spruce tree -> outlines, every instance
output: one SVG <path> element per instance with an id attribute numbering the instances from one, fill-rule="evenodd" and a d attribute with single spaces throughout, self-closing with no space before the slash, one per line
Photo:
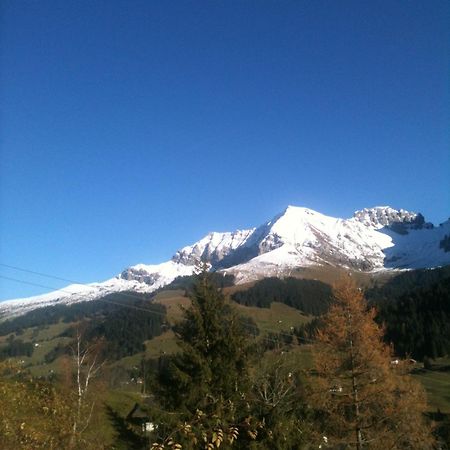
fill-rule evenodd
<path id="1" fill-rule="evenodd" d="M 311 377 L 314 393 L 312 405 L 317 417 L 318 440 L 322 447 L 368 449 L 432 449 L 432 438 L 428 428 L 423 421 L 423 413 L 426 408 L 424 392 L 418 384 L 400 368 L 401 364 L 392 364 L 391 349 L 383 343 L 383 330 L 374 322 L 375 310 L 368 308 L 362 293 L 350 278 L 339 283 L 334 289 L 335 302 L 324 318 L 324 324 L 317 334 L 317 344 L 314 351 L 315 373 Z"/>
<path id="2" fill-rule="evenodd" d="M 194 431 L 200 429 L 204 439 L 214 441 L 217 447 L 217 437 L 227 433 L 231 442 L 236 434 L 233 424 L 240 422 L 243 411 L 236 405 L 244 399 L 248 381 L 247 370 L 247 353 L 246 334 L 241 321 L 230 305 L 226 302 L 222 292 L 215 287 L 207 273 L 203 272 L 198 278 L 191 295 L 191 306 L 183 310 L 183 321 L 174 328 L 180 350 L 176 355 L 160 359 L 156 384 L 152 389 L 161 407 L 169 413 L 160 418 L 166 427 L 160 430 L 160 437 L 167 442 L 181 442 L 184 448 L 197 448 L 198 434 Z M 189 427 L 182 429 L 186 438 L 177 435 L 177 439 L 170 440 L 166 438 L 181 423 L 186 423 Z"/>

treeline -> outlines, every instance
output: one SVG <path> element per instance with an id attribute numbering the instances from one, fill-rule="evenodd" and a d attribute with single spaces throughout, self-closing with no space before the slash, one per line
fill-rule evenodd
<path id="1" fill-rule="evenodd" d="M 68 305 L 55 305 L 36 309 L 25 314 L 5 321 L 0 323 L 0 336 L 12 333 L 20 334 L 24 329 L 33 327 L 50 325 L 55 324 L 61 321 L 68 323 L 80 321 L 90 317 L 103 316 L 112 312 L 122 309 L 122 306 L 131 304 L 136 300 L 140 301 L 149 300 L 154 295 L 132 292 L 119 293 L 109 294 L 98 300 L 81 302 Z"/>
<path id="2" fill-rule="evenodd" d="M 345 279 L 335 291 L 340 302 L 322 318 L 321 334 L 311 348 L 311 371 L 302 366 L 300 352 L 288 352 L 295 339 L 294 333 L 274 333 L 263 337 L 268 346 L 262 349 L 252 344 L 223 295 L 209 281 L 206 274 L 202 274 L 191 298 L 191 306 L 185 309 L 176 334 L 180 350 L 175 354 L 163 355 L 146 370 L 148 385 L 152 393 L 151 401 L 142 405 L 152 423 L 157 424 L 157 432 L 150 434 L 151 449 L 182 448 L 222 448 L 282 450 L 308 448 L 377 448 L 388 447 L 394 449 L 433 448 L 433 439 L 422 415 L 426 407 L 420 386 L 404 373 L 391 366 L 388 349 L 383 342 L 380 330 L 367 310 L 362 293 L 350 279 Z M 352 336 L 352 345 L 348 346 L 348 336 Z"/>
<path id="3" fill-rule="evenodd" d="M 404 272 L 394 277 L 385 283 L 376 285 L 365 292 L 365 297 L 371 302 L 378 304 L 384 301 L 391 301 L 399 298 L 406 293 L 416 289 L 419 287 L 423 288 L 428 287 L 450 276 L 450 266 L 445 266 L 445 267 L 433 269 L 422 269 Z"/>
<path id="4" fill-rule="evenodd" d="M 254 286 L 245 291 L 238 291 L 232 295 L 232 299 L 238 303 L 248 306 L 254 306 L 262 308 L 269 308 L 272 302 L 279 302 L 300 310 L 306 314 L 313 315 L 321 315 L 327 311 L 332 297 L 331 287 L 325 283 L 315 280 L 298 279 L 290 277 L 285 279 L 271 278 L 267 278 L 257 282 Z"/>
<path id="5" fill-rule="evenodd" d="M 393 344 L 397 355 L 410 355 L 418 360 L 427 356 L 433 358 L 450 353 L 450 265 L 445 268 L 410 271 L 403 273 L 365 292 L 366 297 L 379 311 L 377 320 L 386 326 L 386 341 Z M 0 323 L 0 336 L 15 332 L 18 336 L 24 328 L 43 327 L 62 321 L 68 324 L 86 322 L 86 336 L 90 341 L 104 337 L 107 359 L 119 359 L 142 351 L 144 342 L 162 333 L 166 327 L 164 306 L 148 302 L 154 295 L 125 292 L 107 295 L 100 300 L 66 305 L 58 305 L 37 309 L 19 317 Z M 231 299 L 243 305 L 269 308 L 272 302 L 280 302 L 302 311 L 306 314 L 319 317 L 327 311 L 332 299 L 331 287 L 321 281 L 290 278 L 284 279 L 268 278 L 260 281 L 247 290 L 234 293 Z M 0 357 L 31 355 L 33 348 L 31 344 L 16 340 L 13 344 L 9 343 L 0 348 Z M 295 328 L 291 334 L 300 342 L 308 342 L 313 339 L 321 321 L 316 319 L 309 323 Z M 178 278 L 165 289 L 182 289 L 191 295 L 195 280 L 193 276 Z M 209 275 L 213 284 L 219 287 L 229 286 L 235 281 L 233 277 L 214 273 Z M 50 362 L 66 351 L 64 346 L 54 348 L 46 357 L 46 361 Z M 256 323 L 250 320 L 245 327 L 252 334 L 259 334 Z M 273 337 L 272 341 L 285 341 L 291 337 Z M 74 331 L 66 331 L 65 336 L 72 336 Z"/>
<path id="6" fill-rule="evenodd" d="M 32 343 L 28 342 L 26 343 L 19 339 L 15 339 L 11 338 L 7 340 L 7 344 L 1 347 L 0 348 L 0 360 L 7 358 L 21 356 L 26 356 L 31 357 L 34 349 L 34 348 Z"/>
<path id="7" fill-rule="evenodd" d="M 159 306 L 144 304 L 131 308 L 93 319 L 83 333 L 82 354 L 87 355 L 80 367 L 74 358 L 67 358 L 64 366 L 67 376 L 49 383 L 34 379 L 13 365 L 0 362 L 0 389 L 3 407 L 0 412 L 0 449 L 31 448 L 143 448 L 140 440 L 134 441 L 134 436 L 140 435 L 142 422 L 152 422 L 155 426 L 146 436 L 145 448 L 160 449 L 232 448 L 243 449 L 291 450 L 305 448 L 355 448 L 437 449 L 423 416 L 427 408 L 420 386 L 402 371 L 391 365 L 387 349 L 381 341 L 381 334 L 367 310 L 361 291 L 355 286 L 342 285 L 340 307 L 332 309 L 322 319 L 322 334 L 311 348 L 311 371 L 303 366 L 301 352 L 289 352 L 289 345 L 296 335 L 269 335 L 274 341 L 281 339 L 279 351 L 256 352 L 249 332 L 253 323 L 240 321 L 230 304 L 204 274 L 194 289 L 191 305 L 183 311 L 183 319 L 177 328 L 178 353 L 143 362 L 142 372 L 152 395 L 141 399 L 133 410 L 140 414 L 123 420 L 122 403 L 120 413 L 109 406 L 109 393 L 102 390 L 106 377 L 102 379 L 102 358 L 97 359 L 96 342 L 84 344 L 85 333 L 91 332 L 91 339 L 108 334 L 108 325 L 133 331 L 137 315 L 147 316 L 139 307 Z M 105 419 L 115 427 L 114 434 L 105 427 Z M 86 384 L 87 374 L 97 374 Z M 132 431 L 133 418 L 140 427 Z M 138 329 L 143 328 L 144 323 L 136 322 Z M 352 345 L 348 346 L 348 336 L 352 336 Z M 354 370 L 354 353 L 358 370 Z M 113 435 L 118 435 L 117 441 L 112 443 Z M 80 397 L 80 385 L 84 391 Z M 302 333 L 312 332 L 305 328 Z"/>
<path id="8" fill-rule="evenodd" d="M 166 327 L 166 309 L 163 305 L 157 304 L 150 304 L 147 302 L 133 302 L 134 308 L 122 308 L 108 315 L 104 320 L 89 321 L 86 336 L 89 341 L 100 338 L 104 338 L 106 342 L 106 357 L 109 359 L 119 359 L 125 356 L 129 356 L 144 350 L 144 341 L 151 339 L 156 336 L 160 335 Z"/>
<path id="9" fill-rule="evenodd" d="M 377 321 L 386 327 L 385 341 L 394 344 L 395 352 L 400 356 L 409 355 L 416 359 L 422 360 L 425 356 L 433 358 L 450 354 L 450 265 L 442 268 L 417 270 L 405 272 L 393 278 L 381 286 L 376 286 L 366 291 L 365 295 L 369 302 L 377 308 L 378 312 Z"/>
<path id="10" fill-rule="evenodd" d="M 82 329 L 84 339 L 91 341 L 103 339 L 105 343 L 103 349 L 104 357 L 111 361 L 143 351 L 144 342 L 164 332 L 166 320 L 166 310 L 164 306 L 149 302 L 153 295 L 130 292 L 108 294 L 100 300 L 82 302 L 69 305 L 56 305 L 37 309 L 19 317 L 0 323 L 0 335 L 5 335 L 13 333 L 20 335 L 24 329 L 34 327 L 42 328 L 62 321 L 68 324 L 68 328 L 59 337 L 74 337 L 78 329 Z M 0 358 L 19 356 L 31 356 L 33 349 L 32 343 L 25 343 L 18 339 L 14 340 L 11 335 L 6 345 L 0 348 Z M 60 343 L 45 356 L 46 363 L 50 363 L 60 356 L 69 352 L 69 347 Z M 69 324 L 77 324 L 70 327 Z"/>
<path id="11" fill-rule="evenodd" d="M 190 276 L 180 276 L 176 278 L 169 284 L 161 288 L 157 292 L 169 290 L 185 290 L 186 294 L 191 293 L 196 280 L 196 275 L 192 275 Z M 235 277 L 232 275 L 215 272 L 211 272 L 210 275 L 212 281 L 217 288 L 223 289 L 221 288 L 229 287 L 234 285 Z"/>
<path id="12" fill-rule="evenodd" d="M 421 360 L 425 357 L 434 358 L 450 354 L 450 265 L 442 268 L 409 271 L 394 277 L 384 284 L 374 287 L 364 292 L 369 304 L 375 306 L 378 311 L 377 321 L 386 327 L 385 341 L 394 345 L 395 352 L 400 356 L 409 356 Z M 310 322 L 297 327 L 292 331 L 292 337 L 285 334 L 272 337 L 265 346 L 276 347 L 278 342 L 289 343 L 295 335 L 299 343 L 307 343 L 313 340 L 317 331 L 321 326 L 320 316 L 328 310 L 332 297 L 331 287 L 319 281 L 290 278 L 286 279 L 269 278 L 260 281 L 246 291 L 238 291 L 231 298 L 242 305 L 268 308 L 272 302 L 280 302 L 317 317 Z"/>
<path id="13" fill-rule="evenodd" d="M 95 317 L 82 323 L 79 327 L 70 327 L 59 336 L 75 338 L 77 332 L 81 331 L 85 340 L 90 343 L 99 340 L 104 340 L 102 353 L 104 358 L 110 360 L 115 360 L 138 353 L 144 350 L 144 341 L 149 340 L 161 334 L 166 327 L 166 308 L 159 304 L 144 302 L 129 302 L 128 306 L 119 308 L 102 317 Z M 63 345 L 59 345 L 46 355 L 45 359 L 47 363 L 68 352 L 69 348 Z"/>
<path id="14" fill-rule="evenodd" d="M 389 300 L 382 301 L 379 305 L 378 321 L 386 326 L 385 340 L 393 343 L 396 353 L 402 356 L 409 355 L 416 359 L 422 359 L 426 357 L 434 358 L 450 354 L 450 275 L 425 287 L 418 287 Z"/>
<path id="15" fill-rule="evenodd" d="M 194 284 L 195 275 L 178 277 L 171 283 L 150 294 L 146 293 L 138 293 L 133 291 L 116 293 L 106 295 L 100 299 L 91 301 L 84 301 L 68 305 L 67 304 L 47 306 L 30 311 L 20 316 L 0 322 L 0 337 L 12 333 L 21 334 L 23 330 L 33 327 L 38 327 L 52 325 L 61 321 L 68 323 L 81 321 L 87 318 L 102 316 L 121 309 L 123 305 L 127 305 L 135 301 L 147 301 L 155 297 L 158 292 L 169 290 L 185 290 L 187 294 L 191 291 Z M 212 273 L 211 277 L 214 283 L 220 288 L 231 286 L 234 284 L 234 276 L 217 273 Z"/>

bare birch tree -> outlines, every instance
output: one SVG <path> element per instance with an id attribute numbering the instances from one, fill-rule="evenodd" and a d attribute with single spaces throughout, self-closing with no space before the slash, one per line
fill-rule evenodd
<path id="1" fill-rule="evenodd" d="M 102 342 L 87 343 L 83 338 L 83 332 L 77 329 L 75 339 L 73 343 L 70 347 L 71 353 L 69 369 L 74 377 L 75 410 L 73 415 L 71 447 L 74 447 L 90 424 L 96 403 L 95 395 L 91 395 L 93 381 L 99 373 L 105 362 L 101 358 Z"/>

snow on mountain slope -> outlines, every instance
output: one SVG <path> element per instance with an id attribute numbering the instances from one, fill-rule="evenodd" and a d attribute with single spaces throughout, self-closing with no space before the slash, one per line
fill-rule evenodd
<path id="1" fill-rule="evenodd" d="M 354 212 L 354 219 L 369 227 L 380 228 L 391 225 L 394 223 L 417 224 L 423 224 L 424 222 L 423 215 L 412 212 L 406 211 L 402 209 L 398 210 L 392 208 L 388 206 L 378 206 L 380 207 L 368 208 Z"/>
<path id="2" fill-rule="evenodd" d="M 431 228 L 426 224 L 427 228 L 408 230 L 407 234 L 399 233 L 390 229 L 385 229 L 382 231 L 392 239 L 393 245 L 391 248 L 385 250 L 384 268 L 388 269 L 401 268 L 408 268 L 412 269 L 417 268 L 425 268 L 441 266 L 450 264 L 450 252 L 443 249 L 441 243 L 446 236 L 450 237 L 450 219 L 439 226 Z"/>
<path id="3" fill-rule="evenodd" d="M 180 250 L 173 256 L 172 261 L 183 264 L 192 265 L 198 264 L 201 261 L 207 261 L 214 266 L 216 265 L 235 250 L 244 244 L 253 233 L 255 229 L 248 230 L 239 230 L 232 232 L 219 233 L 215 232 L 210 233 L 202 239 L 191 246 L 187 246 Z"/>
<path id="4" fill-rule="evenodd" d="M 70 304 L 85 301 L 95 300 L 110 294 L 120 292 L 129 292 L 150 293 L 168 284 L 179 276 L 191 275 L 196 267 L 192 266 L 182 265 L 170 261 L 157 265 L 148 265 L 140 264 L 127 269 L 119 275 L 115 277 L 100 283 L 84 284 L 73 284 L 59 290 L 46 294 L 23 299 L 11 300 L 5 301 L 0 303 L 0 317 L 23 314 L 36 308 L 49 306 L 57 304 Z"/>
<path id="5" fill-rule="evenodd" d="M 93 283 L 88 285 L 80 284 L 73 284 L 58 290 L 45 294 L 22 299 L 9 300 L 0 303 L 0 317 L 20 315 L 37 308 L 61 304 L 70 304 L 85 301 L 95 300 L 113 292 L 131 291 L 138 292 L 150 292 L 154 289 L 144 283 L 140 283 L 135 281 L 128 281 L 116 277 L 100 283 Z"/>
<path id="6" fill-rule="evenodd" d="M 96 299 L 110 293 L 124 291 L 151 292 L 168 284 L 179 276 L 191 275 L 199 262 L 207 262 L 212 269 L 234 274 L 238 283 L 257 279 L 268 276 L 286 276 L 294 269 L 314 265 L 327 265 L 350 268 L 354 270 L 371 271 L 433 267 L 450 264 L 450 253 L 442 243 L 444 239 L 450 239 L 450 220 L 436 227 L 426 222 L 421 214 L 395 209 L 385 206 L 358 210 L 351 219 L 333 218 L 306 208 L 289 206 L 285 211 L 257 228 L 220 233 L 210 233 L 199 241 L 178 251 L 170 261 L 156 265 L 141 264 L 127 268 L 119 275 L 102 283 L 95 283 L 88 285 L 72 285 L 59 291 L 27 299 L 0 302 L 0 317 L 22 313 L 35 308 L 58 303 L 68 303 Z"/>
<path id="7" fill-rule="evenodd" d="M 287 209 L 286 213 L 273 224 L 270 231 L 263 241 L 258 255 L 250 260 L 227 269 L 227 273 L 235 275 L 237 283 L 243 283 L 267 276 L 287 276 L 293 269 L 317 265 L 328 265 L 348 268 L 367 272 L 394 269 L 412 269 L 436 267 L 450 264 L 450 252 L 446 252 L 440 247 L 440 243 L 446 236 L 450 236 L 450 220 L 436 228 L 429 224 L 418 225 L 414 220 L 418 215 L 411 213 L 405 214 L 405 222 L 395 220 L 385 221 L 386 225 L 379 221 L 362 221 L 358 211 L 353 218 L 345 220 L 328 217 L 310 210 L 292 207 Z M 268 246 L 268 242 L 276 243 L 272 247 Z"/>
<path id="8" fill-rule="evenodd" d="M 327 264 L 350 267 L 361 270 L 372 270 L 382 267 L 384 258 L 383 250 L 393 245 L 390 237 L 376 231 L 375 227 L 369 227 L 355 220 L 345 220 L 326 216 L 310 209 L 289 206 L 284 213 L 268 223 L 268 232 L 258 244 L 259 250 L 258 255 L 249 261 L 231 268 L 228 272 L 235 275 L 238 281 L 245 282 L 260 277 L 263 273 L 277 276 L 299 267 Z"/>
<path id="9" fill-rule="evenodd" d="M 171 283 L 174 279 L 180 276 L 188 276 L 194 274 L 195 265 L 182 264 L 174 261 L 169 261 L 156 265 L 151 265 L 139 264 L 128 268 L 121 273 L 119 277 L 120 280 L 135 281 L 146 285 L 152 289 L 152 291 Z"/>

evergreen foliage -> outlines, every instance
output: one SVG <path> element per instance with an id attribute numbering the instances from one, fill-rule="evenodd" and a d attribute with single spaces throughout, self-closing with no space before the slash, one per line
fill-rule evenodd
<path id="1" fill-rule="evenodd" d="M 206 408 L 222 401 L 235 399 L 240 394 L 239 386 L 245 382 L 247 373 L 246 334 L 241 321 L 231 307 L 226 303 L 223 295 L 211 281 L 206 273 L 203 273 L 194 288 L 191 296 L 192 306 L 184 310 L 184 320 L 174 328 L 181 351 L 174 356 L 161 359 L 158 376 L 158 400 L 166 407 L 185 411 L 191 414 L 198 409 Z"/>
<path id="2" fill-rule="evenodd" d="M 243 324 L 221 293 L 211 282 L 207 274 L 203 272 L 194 288 L 191 296 L 192 306 L 184 311 L 184 320 L 175 329 L 181 351 L 175 355 L 160 358 L 157 375 L 153 389 L 158 405 L 150 414 L 163 426 L 158 429 L 159 441 L 154 443 L 152 449 L 175 448 L 197 449 L 201 448 L 274 449 L 300 449 L 305 437 L 302 416 L 302 385 L 298 369 L 285 358 L 261 365 L 250 374 L 249 367 L 254 363 Z"/>
<path id="3" fill-rule="evenodd" d="M 28 312 L 26 314 L 1 322 L 0 323 L 0 336 L 15 332 L 19 332 L 24 329 L 32 327 L 51 325 L 62 321 L 66 323 L 77 322 L 87 318 L 91 318 L 97 316 L 104 316 L 112 312 L 122 309 L 136 301 L 140 302 L 148 300 L 153 297 L 153 294 L 142 294 L 134 292 L 121 292 L 107 295 L 98 300 L 81 302 L 68 305 L 54 305 L 36 309 Z"/>
<path id="4" fill-rule="evenodd" d="M 45 363 L 48 364 L 52 362 L 58 358 L 59 357 L 65 355 L 67 355 L 69 351 L 69 347 L 66 345 L 59 343 L 44 356 Z"/>
<path id="5" fill-rule="evenodd" d="M 125 308 L 119 309 L 111 313 L 103 319 L 92 320 L 88 322 L 88 326 L 86 332 L 86 339 L 90 341 L 103 337 L 106 343 L 105 352 L 105 356 L 109 359 L 119 359 L 125 356 L 129 356 L 144 350 L 144 341 L 151 339 L 159 335 L 166 329 L 165 320 L 166 308 L 159 304 L 153 304 L 146 302 L 134 302 L 133 305 L 137 306 L 141 309 Z"/>
<path id="6" fill-rule="evenodd" d="M 178 344 L 181 350 L 178 354 L 167 357 L 160 358 L 158 370 L 153 391 L 159 406 L 152 413 L 162 425 L 158 430 L 159 443 L 155 442 L 152 448 L 156 449 L 167 448 L 176 449 L 181 444 L 183 449 L 213 448 L 221 447 L 252 448 L 244 445 L 246 439 L 254 440 L 257 434 L 248 409 L 247 397 L 250 388 L 248 370 L 250 362 L 249 348 L 247 344 L 247 334 L 240 319 L 221 293 L 211 281 L 207 273 L 203 271 L 194 287 L 191 296 L 192 306 L 184 310 L 184 320 L 175 327 Z"/>
<path id="7" fill-rule="evenodd" d="M 377 305 L 385 301 L 391 302 L 408 292 L 421 288 L 425 288 L 450 276 L 450 266 L 445 266 L 445 267 L 433 269 L 421 269 L 404 272 L 392 278 L 381 286 L 378 285 L 365 291 L 365 296 L 368 301 Z"/>
<path id="8" fill-rule="evenodd" d="M 422 359 L 427 356 L 433 358 L 450 354 L 450 275 L 424 288 L 420 287 L 403 294 L 396 299 L 380 303 L 378 316 L 377 320 L 385 325 L 386 331 L 385 340 L 393 343 L 396 354 L 403 356 L 409 355 L 416 359 Z"/>
<path id="9" fill-rule="evenodd" d="M 141 301 L 135 302 L 127 304 L 132 307 L 122 307 L 114 308 L 110 314 L 104 316 L 98 315 L 84 322 L 84 338 L 88 341 L 94 341 L 102 337 L 105 342 L 105 346 L 103 350 L 104 357 L 111 360 L 119 359 L 125 356 L 130 356 L 144 350 L 144 341 L 149 340 L 156 336 L 160 335 L 166 328 L 166 322 L 165 318 L 166 310 L 163 305 Z M 54 359 L 62 354 L 67 352 L 67 346 L 58 346 L 46 355 L 46 362 L 50 362 Z M 77 331 L 77 327 L 71 327 L 62 334 L 62 336 L 74 337 Z M 140 309 L 134 309 L 133 306 L 134 306 Z"/>
<path id="10" fill-rule="evenodd" d="M 2 359 L 19 356 L 26 356 L 30 357 L 32 354 L 34 349 L 33 344 L 29 342 L 25 343 L 19 339 L 13 339 L 11 335 L 11 339 L 8 339 L 6 345 L 0 347 L 0 359 Z"/>
<path id="11" fill-rule="evenodd" d="M 330 286 L 317 280 L 298 279 L 290 277 L 285 279 L 271 278 L 266 278 L 257 282 L 254 286 L 244 291 L 238 291 L 232 295 L 232 299 L 238 303 L 248 306 L 255 306 L 263 308 L 269 308 L 272 302 L 280 302 L 302 311 L 306 314 L 317 315 L 323 314 L 328 308 L 332 295 Z"/>
<path id="12" fill-rule="evenodd" d="M 165 286 L 157 291 L 158 292 L 169 290 L 184 290 L 188 293 L 191 293 L 196 283 L 197 279 L 197 275 L 193 275 L 189 276 L 180 276 L 176 278 L 169 284 Z M 218 288 L 223 289 L 223 288 L 233 286 L 235 281 L 235 276 L 228 274 L 224 274 L 216 272 L 210 272 L 208 276 L 211 282 Z"/>
<path id="13" fill-rule="evenodd" d="M 299 344 L 310 344 L 315 337 L 319 329 L 323 326 L 323 322 L 320 317 L 313 319 L 309 322 L 302 324 L 294 328 L 294 332 L 293 333 L 296 337 Z"/>
<path id="14" fill-rule="evenodd" d="M 282 351 L 284 352 L 267 352 L 254 369 L 251 391 L 248 397 L 250 413 L 264 426 L 260 426 L 255 440 L 242 448 L 249 448 L 273 450 L 294 450 L 306 448 L 310 432 L 310 426 L 307 421 L 308 417 L 306 409 L 304 376 L 301 367 L 295 353 Z"/>

